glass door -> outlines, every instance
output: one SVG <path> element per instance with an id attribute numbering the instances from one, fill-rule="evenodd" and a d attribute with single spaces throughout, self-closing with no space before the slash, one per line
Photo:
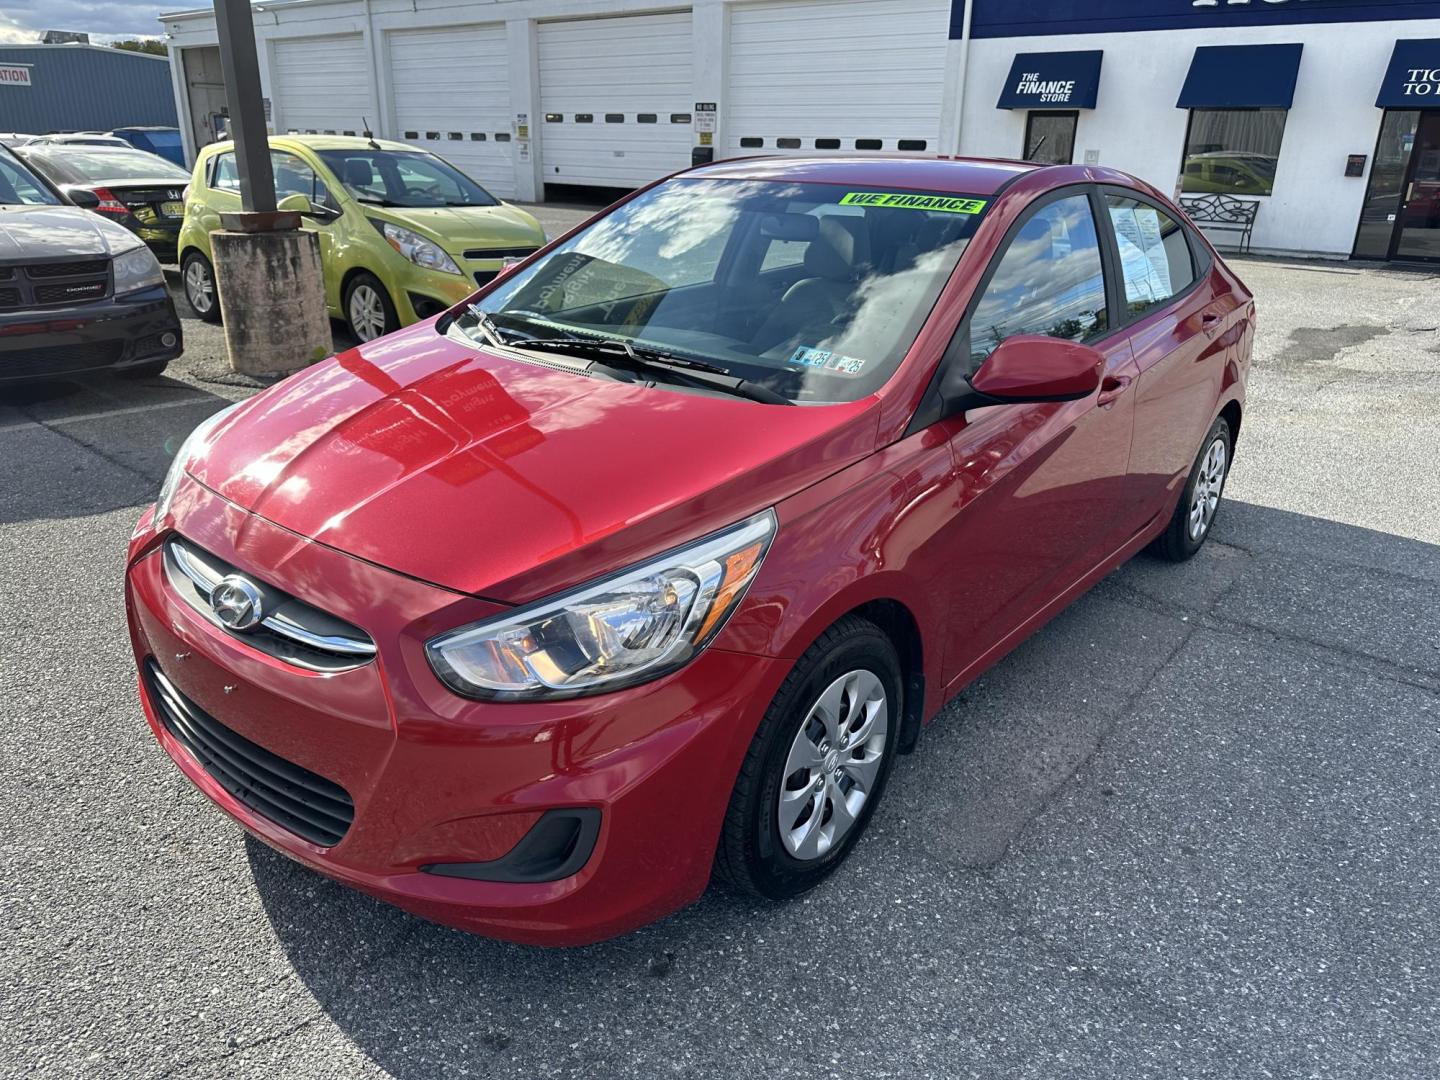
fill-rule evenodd
<path id="1" fill-rule="evenodd" d="M 1440 261 L 1440 111 L 1422 112 L 1414 143 L 1410 168 L 1397 225 L 1394 258 Z"/>
<path id="2" fill-rule="evenodd" d="M 1415 110 L 1389 110 L 1384 115 L 1374 157 L 1354 247 L 1354 257 L 1365 259 L 1385 259 L 1389 257 L 1391 245 L 1397 226 L 1406 179 L 1421 113 Z"/>

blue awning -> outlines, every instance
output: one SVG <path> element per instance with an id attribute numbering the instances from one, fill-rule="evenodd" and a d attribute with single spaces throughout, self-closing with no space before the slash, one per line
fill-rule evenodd
<path id="1" fill-rule="evenodd" d="M 1007 109 L 1095 108 L 1096 104 L 1103 51 L 1087 51 L 1017 54 L 997 107 Z"/>
<path id="2" fill-rule="evenodd" d="M 1303 46 L 1297 43 L 1258 45 L 1197 47 L 1177 104 L 1177 108 L 1291 108 Z"/>
<path id="3" fill-rule="evenodd" d="M 1440 107 L 1440 39 L 1410 39 L 1397 41 L 1376 102 L 1377 107 L 1418 109 Z"/>

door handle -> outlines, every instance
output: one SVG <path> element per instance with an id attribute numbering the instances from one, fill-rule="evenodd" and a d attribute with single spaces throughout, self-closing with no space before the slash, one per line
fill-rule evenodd
<path id="1" fill-rule="evenodd" d="M 1207 337 L 1212 337 L 1216 334 L 1220 327 L 1222 322 L 1222 316 L 1218 314 L 1207 312 L 1202 315 L 1201 322 L 1201 328 Z"/>
<path id="2" fill-rule="evenodd" d="M 1102 408 L 1110 406 L 1128 389 L 1132 382 L 1132 377 L 1123 375 L 1106 375 L 1101 382 L 1097 403 Z"/>

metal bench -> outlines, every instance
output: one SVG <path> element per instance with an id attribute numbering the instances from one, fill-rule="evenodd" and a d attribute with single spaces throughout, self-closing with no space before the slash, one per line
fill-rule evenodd
<path id="1" fill-rule="evenodd" d="M 1249 251 L 1252 232 L 1260 203 L 1254 201 L 1244 200 L 1220 193 L 1181 198 L 1180 203 L 1197 226 L 1218 230 L 1226 230 L 1240 233 L 1239 251 L 1243 254 Z"/>

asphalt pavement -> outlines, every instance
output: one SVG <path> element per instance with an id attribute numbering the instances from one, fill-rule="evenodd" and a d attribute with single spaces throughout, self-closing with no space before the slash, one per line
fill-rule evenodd
<path id="1" fill-rule="evenodd" d="M 898 768 L 871 830 L 843 872 L 796 904 L 760 907 L 717 890 L 665 922 L 595 948 L 554 952 L 501 944 L 437 927 L 335 885 L 252 841 L 192 788 L 152 741 L 137 704 L 119 587 L 126 539 L 184 433 L 208 413 L 254 389 L 225 371 L 219 331 L 187 320 L 187 353 L 167 376 L 136 383 L 101 378 L 45 392 L 0 391 L 0 799 L 6 827 L 0 841 L 0 1073 L 17 1076 L 522 1078 L 899 1077 L 1434 1077 L 1440 1058 L 1440 518 L 1433 489 L 1440 452 L 1440 277 L 1381 268 L 1236 260 L 1261 305 L 1256 364 L 1237 460 L 1212 542 L 1180 568 L 1142 556 L 1111 576 L 952 703 Z"/>

